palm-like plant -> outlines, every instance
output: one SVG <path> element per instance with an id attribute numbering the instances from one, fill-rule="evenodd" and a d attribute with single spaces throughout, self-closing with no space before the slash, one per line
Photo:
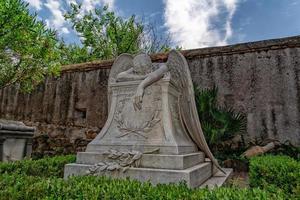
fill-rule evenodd
<path id="1" fill-rule="evenodd" d="M 241 113 L 235 112 L 232 108 L 217 106 L 217 96 L 218 90 L 215 86 L 211 89 L 200 89 L 195 86 L 195 99 L 196 101 L 198 114 L 200 119 L 203 131 L 207 141 L 208 145 L 212 148 L 222 141 L 227 140 L 231 138 L 235 135 L 244 133 L 246 130 L 246 117 Z"/>

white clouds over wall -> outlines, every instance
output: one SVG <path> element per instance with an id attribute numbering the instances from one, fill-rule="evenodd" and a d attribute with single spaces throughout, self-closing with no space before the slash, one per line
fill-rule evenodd
<path id="1" fill-rule="evenodd" d="M 231 22 L 239 2 L 246 1 L 244 0 L 162 0 L 164 3 L 164 21 L 166 29 L 169 31 L 171 39 L 175 45 L 178 45 L 184 48 L 195 48 L 220 45 L 226 45 L 229 39 L 232 37 L 233 33 Z M 82 14 L 94 9 L 97 6 L 109 5 L 110 9 L 120 14 L 120 10 L 115 9 L 116 0 L 25 0 L 34 9 L 44 16 L 48 27 L 56 29 L 61 36 L 66 34 L 73 33 L 68 22 L 65 21 L 63 15 L 67 10 L 70 3 L 82 3 Z M 129 13 L 130 15 L 135 13 Z"/>
<path id="2" fill-rule="evenodd" d="M 29 5 L 38 11 L 41 10 L 42 6 L 42 4 L 41 0 L 25 0 L 25 2 L 29 3 Z"/>
<path id="3" fill-rule="evenodd" d="M 45 20 L 48 27 L 53 28 L 65 34 L 69 33 L 68 27 L 67 29 L 66 26 L 66 22 L 63 15 L 65 12 L 61 4 L 61 1 L 55 0 L 47 0 L 45 4 L 45 5 L 49 10 L 52 15 L 50 18 Z"/>
<path id="4" fill-rule="evenodd" d="M 68 11 L 65 10 L 67 10 L 66 6 L 72 3 L 81 3 L 82 5 L 82 10 L 84 13 L 94 9 L 97 6 L 108 5 L 110 9 L 113 9 L 114 7 L 115 0 L 24 0 L 29 3 L 30 7 L 31 7 L 37 11 L 39 11 L 43 12 L 43 7 L 44 7 L 49 11 L 50 15 L 47 19 L 45 19 L 46 24 L 49 28 L 53 28 L 57 30 L 60 35 L 62 34 L 66 34 L 70 33 L 71 30 L 69 28 L 68 22 L 66 22 L 63 15 Z"/>
<path id="5" fill-rule="evenodd" d="M 184 48 L 195 48 L 220 45 L 226 45 L 228 40 L 232 35 L 231 21 L 236 9 L 239 0 L 164 0 L 165 6 L 164 16 L 165 20 L 165 24 L 170 34 L 172 40 L 175 44 L 183 47 Z"/>
<path id="6" fill-rule="evenodd" d="M 96 7 L 96 6 L 103 5 L 108 5 L 110 9 L 113 9 L 114 7 L 114 0 L 83 0 L 81 1 L 82 3 L 82 7 L 83 11 L 89 11 Z"/>

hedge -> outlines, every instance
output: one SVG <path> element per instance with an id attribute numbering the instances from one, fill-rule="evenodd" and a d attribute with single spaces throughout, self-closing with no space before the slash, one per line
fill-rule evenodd
<path id="1" fill-rule="evenodd" d="M 11 174 L 11 173 L 18 174 L 28 175 L 32 176 L 49 177 L 63 177 L 63 173 L 64 167 L 65 164 L 75 162 L 76 157 L 73 155 L 69 155 L 65 156 L 62 156 L 50 157 L 37 160 L 26 160 L 7 163 L 0 163 L 0 174 L 6 173 Z"/>
<path id="2" fill-rule="evenodd" d="M 142 183 L 132 180 L 128 180 L 112 179 L 105 177 L 86 176 L 82 177 L 71 177 L 66 181 L 61 178 L 51 178 L 28 176 L 16 174 L 13 175 L 3 174 L 0 177 L 0 199 L 20 199 L 24 200 L 47 199 L 114 199 L 133 199 L 140 200 L 144 199 L 151 200 L 168 199 L 172 200 L 177 199 L 199 199 L 216 200 L 220 199 L 225 200 L 234 200 L 275 199 L 286 199 L 283 193 L 272 194 L 260 189 L 244 189 L 224 187 L 213 189 L 215 190 L 203 189 L 190 189 L 184 184 L 177 185 L 173 184 L 166 185 L 164 184 L 153 186 L 149 183 Z"/>
<path id="3" fill-rule="evenodd" d="M 204 189 L 190 189 L 183 183 L 179 185 L 171 184 L 167 185 L 163 184 L 153 186 L 149 183 L 142 183 L 132 180 L 126 180 L 112 179 L 105 177 L 83 176 L 85 177 L 72 177 L 67 180 L 62 180 L 64 165 L 75 161 L 75 156 L 71 155 L 69 156 L 59 156 L 51 158 L 45 158 L 38 160 L 27 160 L 10 163 L 0 163 L 0 200 L 5 199 L 209 199 L 267 199 L 278 199 L 297 198 L 299 194 L 300 175 L 299 171 L 300 167 L 298 162 L 286 156 L 266 156 L 254 158 L 250 160 L 250 185 L 253 187 L 249 189 L 242 189 L 235 187 L 223 187 L 212 190 Z"/>
<path id="4" fill-rule="evenodd" d="M 266 156 L 255 157 L 250 160 L 250 169 L 249 173 L 250 185 L 252 187 L 258 187 L 270 191 L 276 191 L 281 190 L 287 194 L 289 194 L 300 199 L 300 162 L 298 162 L 292 158 L 287 156 L 276 156 L 268 155 Z"/>

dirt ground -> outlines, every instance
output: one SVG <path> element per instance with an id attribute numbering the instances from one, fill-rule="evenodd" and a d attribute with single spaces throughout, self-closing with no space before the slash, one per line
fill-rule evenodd
<path id="1" fill-rule="evenodd" d="M 228 184 L 231 185 L 237 186 L 241 188 L 249 188 L 249 181 L 248 172 L 233 172 L 232 178 L 228 181 Z"/>

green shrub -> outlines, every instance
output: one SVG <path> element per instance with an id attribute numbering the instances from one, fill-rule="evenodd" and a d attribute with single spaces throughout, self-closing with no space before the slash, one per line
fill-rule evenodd
<path id="1" fill-rule="evenodd" d="M 149 200 L 170 199 L 199 199 L 216 200 L 220 199 L 231 200 L 269 199 L 284 199 L 284 195 L 281 193 L 272 194 L 260 189 L 244 189 L 223 187 L 212 190 L 204 189 L 190 189 L 184 184 L 177 185 L 171 184 L 167 185 L 161 184 L 153 186 L 149 183 L 142 183 L 132 180 L 111 179 L 106 177 L 84 176 L 86 177 L 72 177 L 66 181 L 61 178 L 49 178 L 35 177 L 16 174 L 13 175 L 3 174 L 0 177 L 0 199 L 20 199 L 24 200 L 28 199 L 32 200 L 37 199 L 119 199 L 134 199 L 138 200 L 145 199 Z"/>
<path id="2" fill-rule="evenodd" d="M 241 113 L 235 111 L 231 108 L 227 107 L 222 107 L 217 104 L 217 98 L 218 90 L 216 86 L 211 89 L 200 89 L 194 86 L 195 90 L 195 100 L 197 105 L 197 109 L 203 131 L 207 142 L 210 147 L 213 148 L 222 141 L 227 140 L 231 138 L 237 134 L 241 134 L 245 133 L 247 121 L 245 115 Z"/>
<path id="3" fill-rule="evenodd" d="M 253 187 L 259 187 L 267 190 L 271 192 L 281 190 L 287 194 L 291 194 L 292 196 L 296 196 L 300 195 L 300 163 L 290 157 L 286 156 L 276 156 L 269 155 L 265 156 L 255 157 L 250 160 L 250 172 L 249 170 L 250 186 Z"/>
<path id="4" fill-rule="evenodd" d="M 64 165 L 75 161 L 75 156 L 72 155 L 68 156 L 60 156 L 35 160 L 26 160 L 17 162 L 0 164 L 0 200 L 13 199 L 49 199 L 147 199 L 206 199 L 210 200 L 225 199 L 231 200 L 250 199 L 282 199 L 293 198 L 297 199 L 297 195 L 299 195 L 300 183 L 299 162 L 296 161 L 286 156 L 267 156 L 252 158 L 250 164 L 250 185 L 261 188 L 242 189 L 234 187 L 222 187 L 211 190 L 205 189 L 190 189 L 183 183 L 178 185 L 172 184 L 160 184 L 153 186 L 149 183 L 143 183 L 133 180 L 129 180 L 111 179 L 107 177 L 83 176 L 85 177 L 72 177 L 67 180 L 62 179 Z"/>
<path id="5" fill-rule="evenodd" d="M 75 162 L 75 156 L 73 155 L 68 155 L 66 156 L 58 156 L 49 158 L 45 158 L 37 160 L 25 160 L 8 163 L 0 163 L 0 174 L 6 173 L 11 174 L 11 173 L 18 174 L 22 174 L 31 176 L 50 177 L 63 177 L 63 173 L 64 167 L 65 164 Z"/>
<path id="6" fill-rule="evenodd" d="M 300 161 L 300 147 L 298 147 L 294 145 L 288 140 L 283 143 L 277 144 L 276 147 L 269 152 L 268 153 L 268 154 L 277 155 L 285 155 L 293 158 L 298 161 Z"/>

